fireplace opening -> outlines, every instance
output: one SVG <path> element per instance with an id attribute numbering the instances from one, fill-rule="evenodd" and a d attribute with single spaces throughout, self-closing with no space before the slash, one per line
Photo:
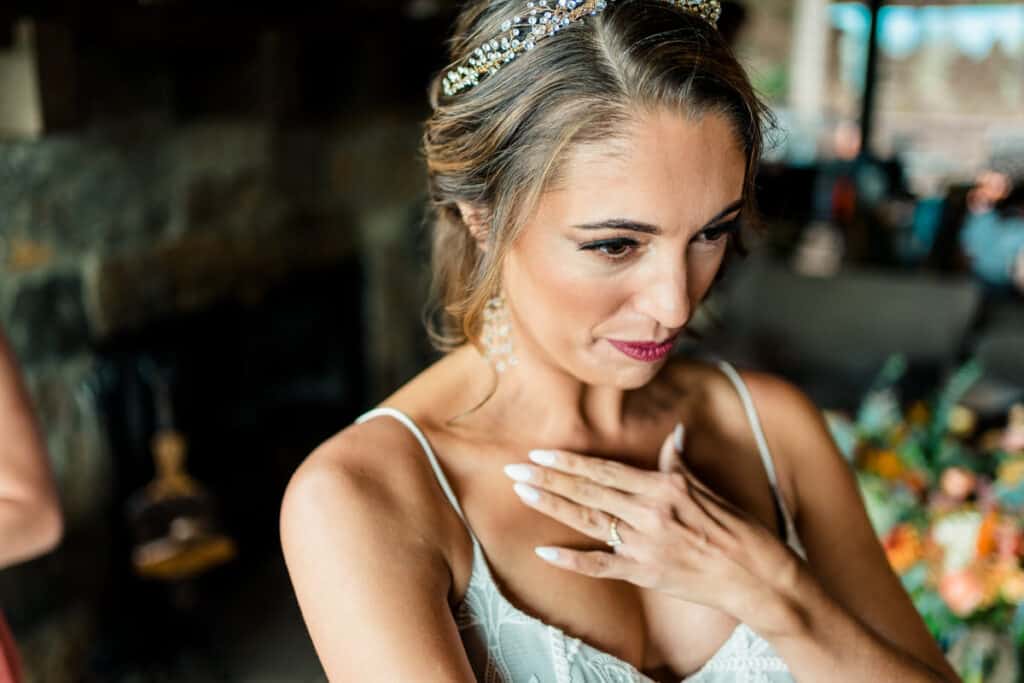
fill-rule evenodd
<path id="1" fill-rule="evenodd" d="M 114 466 L 108 579 L 96 607 L 102 618 L 90 668 L 101 679 L 154 668 L 188 677 L 226 676 L 218 643 L 232 628 L 243 637 L 234 640 L 253 648 L 261 628 L 278 629 L 278 622 L 298 619 L 280 550 L 277 519 L 282 493 L 294 469 L 316 445 L 349 423 L 365 405 L 362 308 L 363 276 L 356 262 L 293 277 L 266 293 L 258 303 L 231 302 L 157 322 L 111 339 L 98 347 L 97 397 L 104 417 Z M 236 544 L 237 557 L 190 579 L 163 581 L 140 577 L 131 564 L 132 551 L 138 540 L 130 522 L 128 502 L 155 477 L 151 440 L 160 428 L 177 429 L 187 446 L 186 470 L 209 494 L 220 529 Z M 307 660 L 313 655 L 308 643 L 292 634 L 295 646 Z M 161 384 L 169 397 L 169 406 L 160 407 Z"/>

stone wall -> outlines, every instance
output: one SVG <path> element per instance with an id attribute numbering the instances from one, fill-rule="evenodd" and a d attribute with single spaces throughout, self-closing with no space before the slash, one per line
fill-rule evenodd
<path id="1" fill-rule="evenodd" d="M 246 120 L 209 121 L 181 126 L 145 124 L 117 127 L 117 134 L 95 132 L 0 143 L 0 319 L 19 357 L 44 430 L 67 519 L 66 542 L 56 555 L 0 574 L 0 600 L 24 642 L 61 643 L 71 657 L 83 651 L 74 634 L 88 633 L 90 613 L 77 599 L 99 583 L 105 566 L 83 558 L 102 556 L 108 511 L 119 503 L 110 499 L 111 456 L 96 399 L 95 348 L 109 339 L 179 315 L 202 311 L 226 301 L 258 303 L 262 294 L 295 275 L 356 259 L 366 275 L 365 319 L 352 321 L 352 333 L 364 337 L 371 402 L 379 399 L 418 369 L 426 344 L 418 321 L 426 285 L 421 220 L 423 173 L 416 151 L 419 129 L 415 117 L 367 119 L 317 129 L 285 130 Z M 87 568 L 66 590 L 53 592 L 52 585 L 69 586 L 69 574 Z"/>
<path id="2" fill-rule="evenodd" d="M 368 260 L 410 284 L 409 294 L 421 292 L 422 262 L 417 261 L 416 216 L 423 176 L 415 153 L 417 122 L 396 120 L 286 135 L 249 122 L 224 122 L 161 128 L 119 138 L 97 135 L 0 143 L 0 317 L 40 400 L 53 399 L 39 407 L 44 424 L 74 424 L 61 402 L 83 390 L 92 344 L 167 316 L 203 309 L 227 297 L 253 299 L 291 273 L 332 264 L 357 250 L 366 249 Z M 61 390 L 52 387 L 55 375 L 71 382 Z M 308 184 L 294 193 L 288 185 Z M 390 306 L 406 302 L 400 295 Z"/>

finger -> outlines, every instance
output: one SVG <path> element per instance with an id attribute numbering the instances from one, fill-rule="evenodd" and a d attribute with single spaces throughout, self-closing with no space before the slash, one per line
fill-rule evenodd
<path id="1" fill-rule="evenodd" d="M 663 442 L 659 455 L 658 468 L 660 472 L 668 472 L 677 469 L 686 469 L 682 456 L 685 438 L 685 429 L 680 421 Z"/>
<path id="2" fill-rule="evenodd" d="M 679 471 L 685 475 L 689 484 L 705 495 L 723 506 L 732 505 L 702 481 L 686 463 L 682 456 L 682 449 L 684 444 L 685 428 L 680 422 L 674 431 L 664 441 L 659 457 L 659 469 L 664 472 Z"/>
<path id="3" fill-rule="evenodd" d="M 672 498 L 672 507 L 675 517 L 688 529 L 700 535 L 701 530 L 715 525 L 719 522 L 705 503 L 706 498 L 697 491 L 691 479 L 686 476 L 686 471 L 681 472 L 677 471 L 668 474 L 672 479 L 672 488 L 675 492 Z"/>
<path id="4" fill-rule="evenodd" d="M 523 502 L 546 515 L 592 538 L 607 542 L 610 538 L 610 528 L 613 517 L 609 513 L 576 503 L 553 493 L 536 488 L 518 481 L 513 488 Z M 617 531 L 626 543 L 634 529 L 624 520 L 617 523 Z"/>
<path id="5" fill-rule="evenodd" d="M 582 477 L 568 474 L 550 468 L 517 463 L 504 467 L 505 474 L 512 479 L 555 494 L 578 504 L 614 515 L 636 526 L 642 512 L 635 496 Z"/>
<path id="6" fill-rule="evenodd" d="M 739 510 L 734 504 L 726 499 L 699 479 L 692 471 L 688 470 L 683 473 L 689 482 L 697 497 L 695 499 L 702 503 L 710 503 L 714 509 L 734 514 L 738 514 Z"/>
<path id="7" fill-rule="evenodd" d="M 708 489 L 710 496 L 691 482 L 688 496 L 676 508 L 678 516 L 698 533 L 707 536 L 702 545 L 706 548 L 708 539 L 714 545 L 726 547 L 736 530 L 734 525 L 741 519 L 743 513 L 737 514 L 735 506 Z"/>
<path id="8" fill-rule="evenodd" d="M 538 556 L 553 565 L 592 577 L 624 580 L 639 585 L 642 579 L 643 570 L 641 564 L 633 559 L 603 551 L 582 551 L 559 547 L 540 547 L 535 549 Z"/>
<path id="9" fill-rule="evenodd" d="M 714 536 L 727 530 L 723 519 L 730 514 L 735 517 L 741 516 L 736 507 L 704 483 L 685 462 L 683 455 L 685 444 L 685 426 L 680 422 L 664 441 L 659 456 L 659 470 L 663 472 L 681 472 L 686 482 L 684 500 L 678 501 L 674 506 L 677 516 L 683 524 L 697 530 L 708 528 L 708 520 Z M 707 542 L 707 531 L 700 537 L 705 546 Z"/>
<path id="10" fill-rule="evenodd" d="M 709 533 L 706 529 L 685 527 L 680 533 L 684 542 L 691 550 L 699 555 L 705 555 L 710 549 L 712 544 L 716 544 L 717 534 L 713 532 Z M 714 525 L 710 525 L 713 529 Z"/>
<path id="11" fill-rule="evenodd" d="M 540 465 L 563 472 L 587 478 L 602 485 L 631 493 L 641 493 L 651 486 L 652 476 L 651 472 L 608 459 L 559 450 L 534 450 L 529 453 L 530 460 Z"/>
<path id="12" fill-rule="evenodd" d="M 720 528 L 724 531 L 725 527 L 720 518 L 723 505 L 713 505 L 717 501 L 722 501 L 724 505 L 730 505 L 715 492 L 704 484 L 684 462 L 680 455 L 677 465 L 673 465 L 666 474 L 669 478 L 672 505 L 675 515 L 683 525 L 695 530 Z M 663 446 L 662 456 L 670 446 L 674 452 L 677 444 L 681 442 L 682 430 L 677 430 L 674 434 L 670 435 Z"/>

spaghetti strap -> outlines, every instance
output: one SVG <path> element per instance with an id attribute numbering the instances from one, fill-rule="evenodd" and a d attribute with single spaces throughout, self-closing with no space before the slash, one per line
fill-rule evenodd
<path id="1" fill-rule="evenodd" d="M 783 540 L 798 549 L 802 557 L 804 553 L 802 545 L 799 541 L 792 516 L 788 510 L 778 488 L 777 478 L 773 458 L 769 450 L 765 436 L 748 387 L 734 367 L 725 360 L 717 359 L 717 365 L 728 377 L 739 394 L 756 440 L 759 453 L 768 477 L 776 513 L 778 524 Z"/>
<path id="2" fill-rule="evenodd" d="M 394 418 L 406 427 L 416 438 L 426 455 L 437 480 L 448 500 L 464 524 L 474 544 L 479 545 L 476 537 L 461 507 L 455 494 L 446 477 L 440 464 L 425 435 L 410 417 L 398 409 L 387 407 L 379 407 L 366 412 L 356 419 L 355 423 L 359 424 L 381 415 L 386 415 Z"/>
<path id="3" fill-rule="evenodd" d="M 739 394 L 746 413 L 753 430 L 759 453 L 767 473 L 769 481 L 773 489 L 777 489 L 777 479 L 773 459 L 770 453 L 761 425 L 760 421 L 747 386 L 733 366 L 725 360 L 718 360 L 717 363 L 719 367 L 729 378 Z"/>

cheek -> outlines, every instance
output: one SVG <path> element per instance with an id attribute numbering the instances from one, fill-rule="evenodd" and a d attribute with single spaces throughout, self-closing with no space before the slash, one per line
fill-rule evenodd
<path id="1" fill-rule="evenodd" d="M 689 299 L 695 304 L 701 301 L 707 293 L 714 281 L 715 277 L 722 265 L 726 252 L 726 248 L 722 248 L 711 254 L 699 254 L 691 255 L 688 259 L 688 271 L 687 278 Z"/>
<path id="2" fill-rule="evenodd" d="M 515 288 L 518 309 L 526 325 L 533 329 L 535 336 L 551 339 L 569 334 L 589 337 L 591 330 L 613 314 L 623 304 L 625 287 L 612 276 L 598 274 L 587 258 L 574 250 L 570 253 L 552 249 L 552 253 L 519 253 L 510 260 L 510 282 Z"/>

